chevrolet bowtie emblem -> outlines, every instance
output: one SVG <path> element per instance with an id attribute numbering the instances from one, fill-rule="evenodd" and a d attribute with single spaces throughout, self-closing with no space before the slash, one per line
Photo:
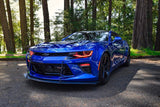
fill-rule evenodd
<path id="1" fill-rule="evenodd" d="M 49 56 L 49 53 L 44 53 L 41 55 L 45 56 Z"/>

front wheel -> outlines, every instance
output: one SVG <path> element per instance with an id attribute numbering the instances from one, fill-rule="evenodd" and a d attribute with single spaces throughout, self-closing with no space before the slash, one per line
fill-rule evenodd
<path id="1" fill-rule="evenodd" d="M 108 81 L 109 77 L 109 74 L 108 76 L 110 69 L 110 58 L 108 54 L 106 53 L 104 53 L 101 58 L 100 65 L 99 74 L 99 78 L 100 84 L 104 84 Z"/>

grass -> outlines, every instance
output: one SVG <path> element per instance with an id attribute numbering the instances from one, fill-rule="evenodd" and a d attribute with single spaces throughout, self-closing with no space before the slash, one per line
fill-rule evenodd
<path id="1" fill-rule="evenodd" d="M 130 52 L 131 50 L 131 56 L 134 57 L 138 57 L 143 56 L 141 57 L 146 56 L 160 56 L 160 51 L 155 51 L 148 49 L 144 49 L 140 50 L 131 48 Z"/>
<path id="2" fill-rule="evenodd" d="M 0 58 L 25 58 L 25 56 L 0 56 Z"/>
<path id="3" fill-rule="evenodd" d="M 130 50 L 131 54 L 130 52 L 131 56 L 131 57 L 135 58 L 138 57 L 151 56 L 160 56 L 160 51 L 155 51 L 148 49 L 144 49 L 140 50 L 131 48 Z M 0 58 L 25 58 L 25 54 L 24 56 L 17 56 L 16 54 L 16 57 L 13 53 L 13 55 L 5 56 L 1 56 L 0 54 Z M 6 53 L 6 55 L 7 55 L 7 54 Z"/>

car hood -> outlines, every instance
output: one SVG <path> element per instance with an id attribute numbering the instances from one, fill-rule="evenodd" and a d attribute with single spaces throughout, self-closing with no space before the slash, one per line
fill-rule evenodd
<path id="1" fill-rule="evenodd" d="M 42 43 L 37 45 L 30 48 L 31 51 L 38 52 L 49 53 L 64 52 L 71 52 L 80 51 L 84 51 L 93 50 L 94 46 L 95 48 L 96 42 L 90 41 L 60 41 L 58 42 L 54 42 Z"/>

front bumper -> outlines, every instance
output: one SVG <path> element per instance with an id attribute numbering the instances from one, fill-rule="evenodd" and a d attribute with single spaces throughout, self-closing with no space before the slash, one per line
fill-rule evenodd
<path id="1" fill-rule="evenodd" d="M 28 79 L 36 81 L 49 83 L 62 84 L 97 84 L 98 82 L 98 72 L 96 63 L 94 62 L 89 58 L 76 59 L 70 60 L 66 60 L 66 58 L 64 57 L 48 57 L 36 56 L 32 56 L 31 60 L 30 65 L 32 61 L 32 63 L 52 64 L 62 64 L 62 63 L 67 65 L 70 69 L 72 71 L 73 75 L 62 75 L 64 74 L 57 76 L 45 75 L 37 73 L 32 70 L 33 69 L 29 67 L 29 63 L 27 62 L 28 69 L 28 73 L 25 73 L 24 76 Z M 91 73 L 87 73 L 82 71 L 77 64 L 79 63 L 90 63 L 91 67 Z M 26 62 L 28 60 L 27 58 Z"/>

